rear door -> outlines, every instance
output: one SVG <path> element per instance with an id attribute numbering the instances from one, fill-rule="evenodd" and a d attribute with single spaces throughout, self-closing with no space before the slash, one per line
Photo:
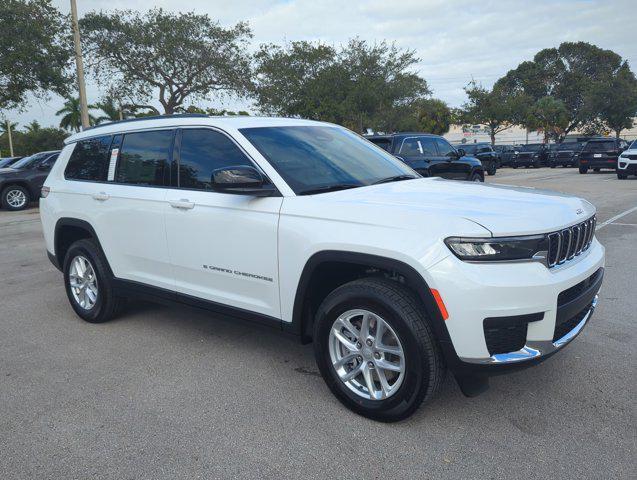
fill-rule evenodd
<path id="1" fill-rule="evenodd" d="M 171 290 L 175 289 L 172 268 L 169 260 L 165 226 L 166 188 L 170 178 L 170 159 L 173 143 L 174 129 L 162 129 L 151 131 L 133 132 L 115 136 L 111 144 L 105 182 L 89 184 L 91 209 L 94 214 L 92 222 L 113 271 L 116 277 Z"/>
<path id="2" fill-rule="evenodd" d="M 260 197 L 217 192 L 212 189 L 211 179 L 214 169 L 242 165 L 257 166 L 234 140 L 222 131 L 210 128 L 184 128 L 178 133 L 175 153 L 172 186 L 169 190 L 165 209 L 168 245 L 175 276 L 176 290 L 183 294 L 280 319 L 277 237 L 279 214 L 283 197 Z"/>

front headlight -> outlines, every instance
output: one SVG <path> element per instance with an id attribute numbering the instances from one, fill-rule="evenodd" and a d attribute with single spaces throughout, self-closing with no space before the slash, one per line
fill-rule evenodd
<path id="1" fill-rule="evenodd" d="M 504 261 L 535 260 L 540 261 L 544 259 L 548 250 L 548 239 L 546 235 L 533 235 L 531 236 L 488 238 L 473 238 L 451 237 L 445 239 L 445 243 L 456 256 L 464 261 L 487 261 L 491 262 Z"/>

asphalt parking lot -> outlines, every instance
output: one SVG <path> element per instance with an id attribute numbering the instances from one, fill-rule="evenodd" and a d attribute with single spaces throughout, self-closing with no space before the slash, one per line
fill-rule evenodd
<path id="1" fill-rule="evenodd" d="M 66 298 L 61 275 L 46 258 L 37 208 L 20 213 L 0 211 L 0 478 L 114 478 L 119 479 L 166 478 L 634 478 L 637 470 L 636 371 L 637 311 L 633 303 L 637 289 L 637 179 L 619 181 L 613 173 L 579 175 L 575 169 L 544 169 L 534 170 L 501 170 L 487 182 L 545 188 L 583 196 L 598 207 L 598 238 L 607 248 L 607 271 L 598 309 L 585 331 L 566 350 L 536 368 L 492 379 L 490 391 L 474 399 L 465 398 L 449 376 L 439 397 L 405 422 L 387 425 L 367 420 L 344 409 L 328 390 L 316 370 L 311 348 L 275 332 L 212 316 L 193 309 L 134 303 L 120 319 L 101 325 L 86 324 L 73 314 Z"/>

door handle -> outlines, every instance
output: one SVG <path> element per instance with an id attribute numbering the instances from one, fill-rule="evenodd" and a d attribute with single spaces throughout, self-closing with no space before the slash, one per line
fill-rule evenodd
<path id="1" fill-rule="evenodd" d="M 94 200 L 101 201 L 105 201 L 109 199 L 110 197 L 110 195 L 109 195 L 104 192 L 100 192 L 96 194 L 91 195 Z"/>
<path id="2" fill-rule="evenodd" d="M 171 207 L 184 210 L 189 210 L 194 208 L 195 204 L 186 199 L 180 199 L 182 200 L 175 201 L 171 201 L 169 202 L 171 206 Z"/>

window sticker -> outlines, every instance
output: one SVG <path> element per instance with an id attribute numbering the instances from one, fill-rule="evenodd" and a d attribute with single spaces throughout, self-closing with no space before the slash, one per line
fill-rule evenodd
<path id="1" fill-rule="evenodd" d="M 115 176 L 115 172 L 116 166 L 119 150 L 120 149 L 116 148 L 111 151 L 111 153 L 108 172 L 107 181 L 114 181 Z"/>

